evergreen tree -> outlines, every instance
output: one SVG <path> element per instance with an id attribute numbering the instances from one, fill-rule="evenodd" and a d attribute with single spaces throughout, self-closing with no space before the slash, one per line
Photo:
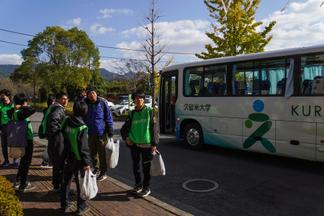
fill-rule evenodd
<path id="1" fill-rule="evenodd" d="M 261 0 L 204 0 L 204 2 L 207 7 L 211 17 L 217 21 L 211 24 L 212 30 L 211 32 L 206 32 L 206 34 L 214 43 L 214 45 L 210 44 L 205 44 L 206 51 L 195 55 L 198 57 L 204 59 L 214 58 L 226 56 L 234 56 L 240 54 L 245 54 L 265 51 L 264 47 L 269 43 L 272 38 L 269 34 L 275 24 L 275 20 L 271 22 L 260 31 L 258 31 L 263 22 L 255 22 L 255 13 Z"/>
<path id="2" fill-rule="evenodd" d="M 15 70 L 11 77 L 14 80 L 23 80 L 21 81 L 32 83 L 35 89 L 40 86 L 48 91 L 55 93 L 64 90 L 71 91 L 67 93 L 72 93 L 78 89 L 85 88 L 90 85 L 97 85 L 100 80 L 99 69 L 99 52 L 95 45 L 84 31 L 74 28 L 66 30 L 58 26 L 52 26 L 46 28 L 43 32 L 39 33 L 28 43 L 28 47 L 20 52 L 22 53 L 23 61 L 20 67 Z"/>

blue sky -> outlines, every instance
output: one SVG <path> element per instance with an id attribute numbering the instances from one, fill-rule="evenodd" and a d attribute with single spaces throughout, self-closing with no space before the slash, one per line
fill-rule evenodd
<path id="1" fill-rule="evenodd" d="M 0 29 L 4 29 L 31 34 L 42 32 L 46 26 L 58 25 L 67 28 L 74 26 L 86 31 L 95 44 L 117 47 L 140 49 L 144 38 L 142 29 L 150 4 L 150 0 L 60 0 L 52 1 L 30 0 L 1 0 L 0 15 Z M 320 7 L 322 0 L 261 0 L 260 7 L 257 12 L 256 20 L 261 20 L 266 23 L 274 19 L 278 23 L 273 32 L 274 40 L 267 46 L 267 50 L 289 47 L 304 46 L 323 43 L 324 33 L 324 6 Z M 158 27 L 160 31 L 161 42 L 165 47 L 165 51 L 196 53 L 204 50 L 204 44 L 210 41 L 204 34 L 210 27 L 211 19 L 202 0 L 157 0 L 157 6 L 160 16 Z M 23 47 L 0 42 L 0 64 L 12 63 L 21 63 L 20 52 Z M 140 53 L 100 48 L 100 55 L 118 58 L 143 58 Z M 31 37 L 0 31 L 0 40 L 23 44 L 27 44 Z M 197 60 L 193 55 L 165 55 L 165 59 L 173 59 L 173 63 L 177 63 Z M 101 66 L 112 70 L 114 64 L 119 64 L 117 59 L 101 58 Z"/>

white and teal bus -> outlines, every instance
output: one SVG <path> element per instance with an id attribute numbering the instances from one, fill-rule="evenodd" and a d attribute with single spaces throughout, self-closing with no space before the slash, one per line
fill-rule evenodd
<path id="1" fill-rule="evenodd" d="M 159 105 L 160 117 L 160 128 L 162 133 L 175 133 L 177 139 L 184 139 L 187 144 L 194 149 L 198 149 L 204 144 L 216 145 L 227 148 L 232 148 L 293 157 L 317 161 L 324 161 L 324 45 L 289 49 L 237 56 L 220 58 L 171 66 L 161 71 L 161 84 Z"/>

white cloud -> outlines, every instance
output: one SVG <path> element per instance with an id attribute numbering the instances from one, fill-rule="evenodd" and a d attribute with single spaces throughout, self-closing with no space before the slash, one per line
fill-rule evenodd
<path id="1" fill-rule="evenodd" d="M 21 56 L 20 56 L 16 54 L 0 54 L 0 64 L 20 64 L 22 63 L 22 59 Z"/>
<path id="2" fill-rule="evenodd" d="M 106 27 L 100 24 L 94 24 L 90 27 L 90 31 L 95 35 L 103 35 L 109 32 L 111 32 L 115 31 L 115 29 Z"/>
<path id="3" fill-rule="evenodd" d="M 116 14 L 129 15 L 133 13 L 133 11 L 129 9 L 116 9 L 106 8 L 99 11 L 100 15 L 101 13 L 102 18 L 110 18 L 114 15 L 112 14 Z"/>
<path id="4" fill-rule="evenodd" d="M 82 19 L 79 17 L 75 18 L 74 18 L 70 20 L 66 23 L 68 23 L 68 25 L 78 27 L 81 25 Z"/>
<path id="5" fill-rule="evenodd" d="M 273 38 L 266 48 L 268 50 L 287 48 L 296 47 L 307 46 L 319 44 L 323 44 L 324 32 L 324 6 L 320 7 L 323 0 L 305 0 L 303 3 L 293 2 L 287 5 L 283 11 L 277 11 L 271 14 L 267 19 L 263 20 L 264 23 L 268 23 L 273 20 L 277 22 L 271 33 L 273 36 Z"/>
<path id="6" fill-rule="evenodd" d="M 204 34 L 210 28 L 210 22 L 203 20 L 178 20 L 180 21 L 166 22 L 160 22 L 156 23 L 157 34 L 159 35 L 159 41 L 162 47 L 165 47 L 164 51 L 182 52 L 193 53 L 200 52 L 204 50 L 204 46 L 206 43 L 210 43 L 210 39 Z M 142 49 L 142 44 L 146 36 L 147 31 L 142 27 L 136 27 L 122 32 L 125 38 L 135 38 L 135 41 L 118 43 L 118 47 L 134 49 Z M 134 58 L 139 57 L 139 53 L 125 51 L 124 54 L 125 56 Z M 185 58 L 189 60 L 197 59 L 192 55 Z"/>

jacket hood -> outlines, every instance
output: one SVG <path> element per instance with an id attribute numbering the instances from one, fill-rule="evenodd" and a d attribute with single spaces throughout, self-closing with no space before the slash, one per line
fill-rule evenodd
<path id="1" fill-rule="evenodd" d="M 79 127 L 85 124 L 82 118 L 80 117 L 70 116 L 67 121 L 67 124 L 72 127 Z"/>

